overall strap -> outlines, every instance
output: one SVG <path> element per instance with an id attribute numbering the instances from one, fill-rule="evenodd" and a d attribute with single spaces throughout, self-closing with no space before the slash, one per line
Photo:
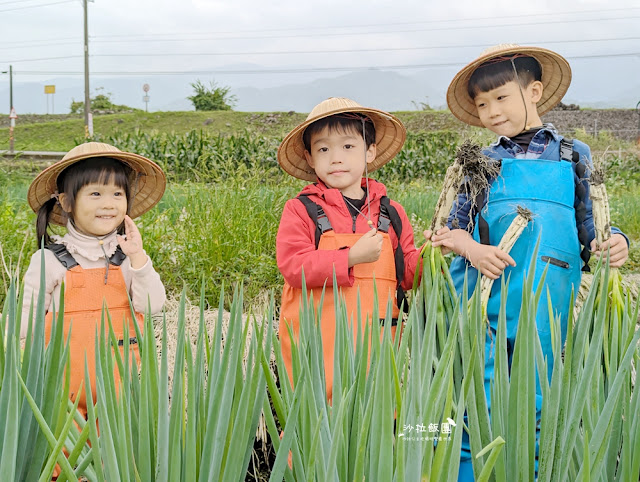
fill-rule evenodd
<path id="1" fill-rule="evenodd" d="M 80 265 L 77 262 L 69 252 L 64 244 L 49 244 L 44 247 L 51 251 L 62 265 L 68 270 L 72 269 L 74 267 Z"/>
<path id="2" fill-rule="evenodd" d="M 323 208 L 308 198 L 309 194 L 300 194 L 297 198 L 303 203 L 309 216 L 315 225 L 316 226 L 315 235 L 315 248 L 317 249 L 319 245 L 320 237 L 326 232 L 333 229 L 331 224 Z"/>
<path id="3" fill-rule="evenodd" d="M 398 239 L 398 244 L 394 253 L 394 257 L 397 285 L 397 307 L 402 307 L 403 311 L 408 312 L 408 303 L 404 291 L 401 287 L 401 282 L 403 281 L 405 272 L 404 255 L 400 241 L 403 227 L 400 217 L 395 207 L 390 204 L 390 199 L 386 196 L 382 196 L 380 200 L 380 214 L 378 224 L 378 229 L 384 232 L 388 232 L 388 227 L 390 223 Z M 382 227 L 386 224 L 387 231 L 383 231 Z"/>
<path id="4" fill-rule="evenodd" d="M 126 258 L 126 254 L 122 251 L 121 247 L 118 245 L 114 253 L 109 259 L 110 264 L 114 265 L 115 266 L 119 266 L 123 263 Z"/>
<path id="5" fill-rule="evenodd" d="M 579 241 L 582 247 L 580 254 L 583 264 L 582 271 L 589 272 L 590 270 L 588 263 L 590 258 L 590 254 L 588 233 L 585 226 L 587 190 L 583 182 L 587 177 L 587 168 L 585 164 L 580 161 L 579 153 L 574 148 L 574 141 L 563 138 L 560 142 L 560 160 L 574 164 L 575 176 L 575 195 L 574 208 Z"/>
<path id="6" fill-rule="evenodd" d="M 62 265 L 68 270 L 72 269 L 74 267 L 80 265 L 69 252 L 64 244 L 50 244 L 44 247 L 51 251 Z M 114 253 L 109 259 L 110 264 L 117 266 L 121 265 L 126 257 L 120 246 L 117 247 Z"/>
<path id="7" fill-rule="evenodd" d="M 485 218 L 482 215 L 482 208 L 484 204 L 486 190 L 482 189 L 477 195 L 474 202 L 477 210 L 477 216 L 478 232 L 480 243 L 486 245 L 490 245 L 489 225 Z"/>

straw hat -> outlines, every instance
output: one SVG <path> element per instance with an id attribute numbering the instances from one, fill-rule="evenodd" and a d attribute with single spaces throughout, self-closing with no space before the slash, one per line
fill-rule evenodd
<path id="1" fill-rule="evenodd" d="M 571 81 L 571 70 L 568 62 L 560 55 L 547 49 L 536 47 L 525 47 L 514 44 L 501 44 L 487 49 L 476 59 L 463 68 L 454 78 L 447 91 L 447 101 L 450 111 L 459 119 L 468 124 L 482 127 L 475 104 L 469 95 L 467 89 L 469 80 L 474 71 L 484 63 L 494 58 L 518 54 L 522 54 L 535 58 L 541 65 L 542 74 L 543 94 L 537 106 L 540 117 L 558 104 L 568 89 Z"/>
<path id="2" fill-rule="evenodd" d="M 305 148 L 303 140 L 303 135 L 306 128 L 315 121 L 337 114 L 346 113 L 359 113 L 365 115 L 371 119 L 375 127 L 377 153 L 376 157 L 368 166 L 369 173 L 376 170 L 393 158 L 401 149 L 406 137 L 406 129 L 399 119 L 389 113 L 376 109 L 363 107 L 354 101 L 346 98 L 328 98 L 315 106 L 305 121 L 292 130 L 284 139 L 279 147 L 277 155 L 278 162 L 287 173 L 299 179 L 315 182 L 317 178 L 315 172 L 308 164 L 304 156 Z"/>
<path id="3" fill-rule="evenodd" d="M 61 160 L 48 167 L 40 173 L 30 185 L 27 196 L 29 205 L 37 213 L 43 204 L 50 200 L 57 191 L 57 180 L 62 171 L 68 167 L 82 160 L 97 157 L 106 157 L 118 160 L 130 167 L 135 172 L 135 178 L 131 180 L 131 205 L 129 211 L 131 218 L 135 218 L 150 210 L 162 198 L 166 184 L 166 176 L 160 167 L 152 161 L 140 155 L 121 151 L 115 147 L 108 144 L 95 142 L 88 142 L 71 149 Z M 57 203 L 50 214 L 50 222 L 63 226 L 66 225 L 67 215 Z"/>

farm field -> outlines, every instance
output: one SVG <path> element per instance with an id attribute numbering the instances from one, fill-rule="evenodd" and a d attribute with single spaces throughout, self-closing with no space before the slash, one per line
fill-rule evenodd
<path id="1" fill-rule="evenodd" d="M 369 375 L 355 378 L 354 366 L 367 360 L 360 350 L 349 354 L 344 343 L 345 377 L 358 389 L 334 400 L 334 413 L 312 401 L 323 399 L 317 374 L 300 365 L 307 378 L 292 390 L 280 386 L 272 367 L 279 364 L 259 350 L 270 340 L 266 325 L 252 323 L 247 335 L 241 327 L 256 314 L 262 321 L 274 318 L 283 281 L 275 263 L 275 239 L 282 206 L 306 184 L 283 174 L 276 163 L 276 151 L 283 134 L 307 116 L 294 113 L 190 113 L 121 114 L 96 117 L 96 139 L 156 159 L 168 175 L 168 188 L 160 204 L 137 221 L 147 250 L 172 300 L 166 317 L 168 337 L 159 318 L 142 345 L 143 363 L 152 368 L 141 375 L 142 390 L 131 381 L 131 394 L 98 415 L 121 443 L 100 448 L 107 481 L 112 473 L 153 474 L 158 467 L 174 475 L 206 470 L 222 479 L 240 464 L 255 432 L 259 413 L 265 413 L 258 427 L 265 439 L 274 440 L 286 424 L 281 443 L 268 443 L 268 456 L 259 450 L 251 455 L 246 480 L 267 480 L 271 469 L 281 475 L 288 471 L 286 455 L 291 447 L 296 474 L 310 470 L 321 481 L 328 466 L 341 475 L 407 471 L 407 480 L 414 480 L 418 469 L 444 481 L 454 470 L 445 461 L 457 459 L 455 444 L 398 445 L 386 461 L 376 465 L 383 448 L 394 446 L 395 407 L 403 406 L 398 427 L 438 419 L 443 413 L 461 425 L 463 412 L 485 395 L 476 393 L 466 400 L 469 388 L 462 375 L 472 373 L 474 358 L 483 356 L 473 343 L 474 331 L 483 327 L 479 310 L 470 309 L 467 322 L 470 331 L 444 333 L 441 323 L 456 316 L 437 269 L 417 292 L 408 323 L 414 331 L 400 345 L 385 337 L 372 345 L 375 354 Z M 574 335 L 576 352 L 565 370 L 580 377 L 575 387 L 553 382 L 559 399 L 590 402 L 566 415 L 574 428 L 547 440 L 573 450 L 542 468 L 550 481 L 560 474 L 570 478 L 591 477 L 622 480 L 640 464 L 639 451 L 616 444 L 631 437 L 640 440 L 638 424 L 622 427 L 612 422 L 607 426 L 611 446 L 590 437 L 596 427 L 640 407 L 639 397 L 631 397 L 629 361 L 639 355 L 629 348 L 637 315 L 632 304 L 617 308 L 621 315 L 619 338 L 601 340 L 604 325 L 615 321 L 603 308 L 594 317 L 600 298 L 593 293 Z M 446 167 L 451 163 L 458 145 L 469 136 L 484 144 L 490 139 L 478 130 L 458 130 L 447 113 L 399 113 L 408 126 L 408 138 L 402 153 L 373 176 L 386 183 L 389 195 L 405 207 L 414 229 L 416 245 L 424 243 L 420 234 L 430 223 Z M 11 276 L 20 279 L 36 246 L 34 216 L 26 202 L 27 187 L 42 165 L 18 159 L 0 161 L 0 255 L 3 261 L 0 306 L 11 300 Z M 605 132 L 595 138 L 580 130 L 576 136 L 593 146 L 597 156 L 607 167 L 612 223 L 624 231 L 631 241 L 630 259 L 621 271 L 628 280 L 637 281 L 640 271 L 640 152 L 636 146 Z M 519 435 L 522 446 L 491 435 L 509 429 L 512 436 L 519 422 L 515 414 L 532 408 L 496 404 L 506 426 L 473 426 L 474 446 L 487 448 L 477 464 L 490 472 L 509 473 L 524 464 L 533 473 L 531 437 Z M 25 126 L 18 149 L 66 151 L 82 140 L 81 118 L 50 122 L 36 118 Z M 209 354 L 227 344 L 248 347 L 243 359 L 231 358 L 230 376 L 220 376 L 227 361 Z M 534 380 L 534 350 L 519 342 L 518 355 L 524 361 L 516 367 L 527 380 Z M 520 403 L 532 393 L 509 383 L 504 373 L 500 390 L 513 391 L 512 404 Z M 223 454 L 220 446 L 206 444 L 205 427 L 221 430 L 227 441 Z M 181 462 L 178 448 L 192 442 L 199 448 L 192 467 L 186 451 Z M 133 436 L 139 428 L 157 436 L 157 447 Z M 121 412 L 141 424 L 132 431 L 118 425 Z M 65 414 L 49 412 L 48 422 L 60 433 Z M 213 375 L 205 390 L 190 390 L 206 377 L 202 369 L 206 364 Z M 91 461 L 86 446 L 81 455 L 100 481 L 100 465 Z M 259 368 L 243 383 L 244 363 L 254 361 Z M 367 452 L 366 460 L 350 455 L 346 445 Z M 21 359 L 9 356 L 1 358 L 0 371 Z M 208 395 L 233 387 L 227 401 Z M 592 369 L 604 357 L 612 360 L 605 371 Z M 102 388 L 115 401 L 115 390 L 106 381 Z M 314 346 L 314 333 L 309 325 L 304 336 Z M 145 400 L 144 389 L 158 395 L 157 400 Z M 115 453 L 117 447 L 129 446 L 131 454 Z M 308 365 L 315 355 L 312 350 L 303 354 Z M 206 414 L 228 413 L 212 422 Z M 363 438 L 362 419 L 372 435 Z M 211 337 L 204 341 L 197 330 L 206 330 Z M 412 360 L 411 371 L 406 353 L 411 343 Z M 429 399 L 417 387 L 431 387 Z M 400 385 L 397 381 L 406 376 L 418 377 Z M 184 291 L 188 320 L 180 300 Z M 426 330 L 419 328 L 418 320 L 427 320 Z M 191 414 L 187 399 L 197 401 Z M 203 323 L 198 322 L 200 298 Z M 596 272 L 596 284 L 605 274 Z M 43 349 L 34 342 L 33 351 Z"/>
<path id="2" fill-rule="evenodd" d="M 247 303 L 270 292 L 279 293 L 282 281 L 275 262 L 275 236 L 283 204 L 303 187 L 304 183 L 283 174 L 276 162 L 277 145 L 285 132 L 306 116 L 294 113 L 182 112 L 96 116 L 96 139 L 151 157 L 165 169 L 169 180 L 167 192 L 159 206 L 138 220 L 145 245 L 170 293 L 179 293 L 185 284 L 190 298 L 197 298 L 201 277 L 207 278 L 206 300 L 215 306 L 223 281 L 227 287 L 243 280 Z M 416 233 L 421 233 L 431 218 L 443 175 L 461 139 L 470 136 L 484 144 L 491 139 L 477 130 L 454 130 L 450 114 L 443 112 L 409 112 L 399 114 L 408 125 L 408 137 L 402 153 L 373 175 L 387 184 L 389 195 L 403 205 L 410 216 Z M 630 260 L 624 268 L 623 273 L 640 272 L 640 170 L 637 147 L 605 133 L 595 139 L 583 133 L 581 139 L 609 152 L 604 156 L 609 167 L 608 187 L 611 200 L 611 221 L 629 235 L 632 245 Z M 9 163 L 0 161 L 0 230 L 3 234 L 0 245 L 6 266 L 12 266 L 23 272 L 36 245 L 33 226 L 35 217 L 25 202 L 29 182 L 42 166 L 18 159 Z M 16 148 L 65 151 L 81 141 L 81 118 L 45 123 L 47 116 L 39 116 L 25 126 L 24 141 L 17 141 Z M 0 291 L 1 302 L 8 282 L 5 269 L 4 281 Z M 426 130 L 424 126 L 448 126 L 445 130 Z M 416 244 L 422 244 L 421 236 L 416 236 Z"/>

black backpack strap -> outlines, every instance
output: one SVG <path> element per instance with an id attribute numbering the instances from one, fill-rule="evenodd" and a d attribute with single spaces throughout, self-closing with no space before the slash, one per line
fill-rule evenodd
<path id="1" fill-rule="evenodd" d="M 318 248 L 320 237 L 326 232 L 333 229 L 331 224 L 327 216 L 322 207 L 309 199 L 307 194 L 300 194 L 297 198 L 303 203 L 309 216 L 315 225 L 316 226 L 315 235 L 315 247 Z"/>
<path id="2" fill-rule="evenodd" d="M 396 274 L 397 288 L 397 307 L 402 307 L 403 311 L 408 312 L 409 308 L 404 291 L 401 287 L 405 272 L 404 259 L 404 255 L 400 241 L 403 228 L 401 219 L 395 207 L 390 204 L 390 199 L 386 196 L 382 196 L 380 202 L 380 212 L 378 224 L 378 229 L 382 231 L 381 227 L 386 223 L 387 231 L 382 232 L 388 232 L 388 223 L 390 223 L 398 239 L 398 245 L 394 253 L 394 258 Z"/>
<path id="3" fill-rule="evenodd" d="M 563 138 L 560 142 L 560 157 L 562 161 L 569 162 L 574 165 L 575 175 L 575 195 L 574 208 L 578 235 L 578 239 L 582 247 L 580 256 L 584 264 L 581 271 L 589 272 L 590 270 L 588 263 L 590 258 L 589 239 L 587 230 L 585 226 L 586 210 L 586 200 L 588 195 L 587 191 L 586 180 L 588 176 L 586 163 L 580 162 L 579 153 L 575 150 L 573 141 Z"/>
<path id="4" fill-rule="evenodd" d="M 115 266 L 120 266 L 126 258 L 126 254 L 122 251 L 121 247 L 118 245 L 114 253 L 109 259 L 110 264 L 114 265 Z"/>
<path id="5" fill-rule="evenodd" d="M 390 205 L 388 202 L 388 197 L 384 196 L 381 199 L 380 213 L 378 219 L 377 230 L 381 232 L 388 233 L 391 226 L 391 221 L 389 213 L 389 209 Z M 402 229 L 401 223 L 399 229 Z M 395 232 L 395 226 L 394 229 Z"/>
<path id="6" fill-rule="evenodd" d="M 51 251 L 62 265 L 68 270 L 72 269 L 74 267 L 79 265 L 79 264 L 68 251 L 65 245 L 61 244 L 50 244 L 44 247 Z M 110 264 L 116 266 L 120 266 L 126 258 L 126 256 L 119 245 L 117 247 L 114 253 L 109 259 Z"/>
<path id="7" fill-rule="evenodd" d="M 475 204 L 477 211 L 477 216 L 478 232 L 480 243 L 484 245 L 489 245 L 490 243 L 489 226 L 487 221 L 482 215 L 482 207 L 484 207 L 485 199 L 484 199 L 486 190 L 482 189 L 477 195 L 475 200 Z"/>
<path id="8" fill-rule="evenodd" d="M 79 264 L 68 251 L 65 245 L 61 244 L 49 244 L 44 247 L 51 251 L 62 265 L 68 270 L 71 269 Z"/>
<path id="9" fill-rule="evenodd" d="M 560 140 L 560 160 L 568 162 L 574 162 L 574 156 L 573 141 L 564 138 Z"/>

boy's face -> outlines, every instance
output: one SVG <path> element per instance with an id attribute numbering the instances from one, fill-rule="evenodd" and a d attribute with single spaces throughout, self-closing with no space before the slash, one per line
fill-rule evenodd
<path id="1" fill-rule="evenodd" d="M 485 92 L 478 93 L 474 100 L 480 120 L 484 126 L 499 136 L 512 137 L 522 132 L 528 126 L 538 126 L 542 124 L 538 114 L 536 105 L 542 94 L 542 82 L 534 81 L 525 88 L 521 89 L 519 84 L 515 81 L 510 81 L 495 89 Z"/>
<path id="2" fill-rule="evenodd" d="M 347 197 L 354 199 L 360 199 L 363 194 L 361 187 L 361 182 L 365 167 L 365 161 L 370 164 L 376 157 L 376 146 L 372 143 L 367 150 L 362 134 L 354 130 L 330 129 L 326 126 L 323 130 L 312 135 L 310 141 L 310 151 L 305 151 L 305 157 L 309 166 L 313 168 L 318 178 L 324 182 L 328 187 L 338 189 Z"/>

